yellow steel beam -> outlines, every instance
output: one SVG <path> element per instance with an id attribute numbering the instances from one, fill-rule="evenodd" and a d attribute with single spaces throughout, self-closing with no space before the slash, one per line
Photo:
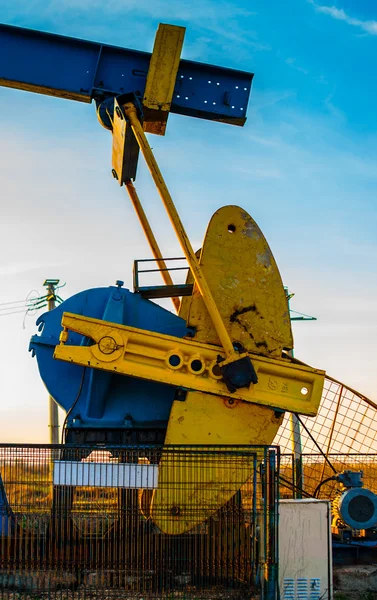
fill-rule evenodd
<path id="1" fill-rule="evenodd" d="M 226 359 L 223 364 L 236 361 L 243 356 L 235 352 L 232 341 L 222 319 L 217 306 L 186 233 L 162 175 L 139 120 L 136 109 L 133 103 L 127 103 L 122 107 L 130 123 L 135 136 L 155 183 L 183 251 L 214 326 L 226 355 Z"/>
<path id="2" fill-rule="evenodd" d="M 214 395 L 271 407 L 312 416 L 316 414 L 320 402 L 324 379 L 324 372 L 309 367 L 293 364 L 286 360 L 269 359 L 259 356 L 250 354 L 255 369 L 258 375 L 258 384 L 240 389 L 230 394 L 219 372 L 217 359 L 223 355 L 218 348 L 191 340 L 183 339 L 64 312 L 62 320 L 63 330 L 61 337 L 61 344 L 55 347 L 54 358 L 104 370 Z M 89 346 L 64 345 L 68 338 L 68 329 L 92 339 L 96 344 Z"/>
<path id="3" fill-rule="evenodd" d="M 160 135 L 165 135 L 166 125 L 171 105 L 178 70 L 185 32 L 185 28 L 166 24 L 160 24 L 155 39 L 154 47 L 149 67 L 143 101 L 143 111 L 144 115 L 143 126 L 145 131 Z"/>
<path id="4" fill-rule="evenodd" d="M 174 285 L 166 264 L 162 257 L 161 251 L 152 230 L 147 217 L 145 213 L 136 190 L 132 182 L 128 181 L 126 184 L 126 188 L 139 220 L 145 234 L 153 255 L 155 258 L 158 266 L 161 270 L 161 274 L 165 284 L 170 286 Z M 180 306 L 180 301 L 178 297 L 171 297 L 175 309 L 178 313 Z"/>

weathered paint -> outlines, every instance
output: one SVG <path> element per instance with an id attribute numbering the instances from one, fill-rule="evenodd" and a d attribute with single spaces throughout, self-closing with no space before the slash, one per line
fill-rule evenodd
<path id="1" fill-rule="evenodd" d="M 329 501 L 310 498 L 297 500 L 281 500 L 279 504 L 279 586 L 283 600 L 289 598 L 307 600 L 332 600 L 332 560 L 331 537 L 331 505 Z"/>
<path id="2" fill-rule="evenodd" d="M 143 103 L 143 110 L 144 116 L 143 127 L 146 132 L 161 135 L 165 135 L 166 125 L 171 106 L 185 32 L 185 28 L 166 24 L 160 24 L 156 35 L 155 42 L 148 72 L 144 94 Z"/>
<path id="3" fill-rule="evenodd" d="M 284 413 L 275 412 L 256 405 L 252 405 L 232 398 L 219 398 L 198 392 L 189 392 L 184 402 L 174 401 L 169 421 L 164 445 L 178 445 L 193 444 L 213 446 L 222 445 L 263 445 L 271 442 L 283 419 Z M 194 480 L 191 486 L 184 485 L 187 474 L 184 469 L 174 471 L 174 477 L 179 479 L 179 485 L 173 487 L 158 487 L 154 494 L 152 509 L 152 517 L 157 526 L 166 533 L 180 534 L 193 528 L 203 520 L 203 506 L 206 507 L 206 517 L 209 518 L 219 507 L 224 505 L 252 475 L 251 462 L 245 464 L 244 456 L 242 461 L 236 456 L 232 457 L 232 469 L 229 464 L 222 464 L 220 458 L 217 469 L 209 471 L 207 466 L 202 469 L 207 457 L 202 454 L 199 458 L 194 454 L 190 461 L 191 472 L 194 472 L 192 462 L 198 461 L 197 471 L 206 474 L 207 479 L 199 486 Z M 159 481 L 169 481 L 171 465 L 163 459 L 159 466 Z M 182 511 L 172 519 L 171 511 L 173 507 L 183 507 Z M 213 456 L 208 456 L 206 461 L 213 462 Z"/>
<path id="4" fill-rule="evenodd" d="M 250 352 L 280 357 L 283 347 L 292 348 L 293 342 L 286 296 L 278 269 L 270 249 L 260 229 L 247 212 L 237 206 L 227 206 L 218 210 L 210 221 L 202 249 L 197 255 L 211 291 L 232 340 L 241 342 L 244 348 Z M 221 401 L 217 398 L 191 391 L 187 394 L 185 402 L 174 401 L 171 412 L 164 444 L 271 444 L 282 421 L 283 414 L 263 406 L 236 401 L 225 398 Z M 219 470 L 215 482 L 208 480 L 199 493 L 184 492 L 185 486 L 181 486 L 179 499 L 171 493 L 169 498 L 167 490 L 156 490 L 153 505 L 154 518 L 162 530 L 172 533 L 181 533 L 195 526 L 199 503 L 214 507 L 214 493 L 220 507 L 228 499 L 229 485 L 228 474 Z M 195 340 L 206 343 L 220 344 L 199 291 L 194 289 L 194 296 L 182 298 L 179 315 L 196 328 Z M 160 512 L 163 506 L 169 506 L 179 501 L 188 513 L 176 517 L 174 522 L 165 514 Z M 170 466 L 162 462 L 160 466 L 160 478 L 168 480 Z M 244 483 L 250 474 L 240 472 L 234 481 L 233 494 L 240 487 L 239 482 L 245 476 Z M 217 489 L 222 476 L 224 484 L 222 496 Z M 193 283 L 193 277 L 189 273 L 188 282 Z"/>
<path id="5" fill-rule="evenodd" d="M 246 211 L 236 206 L 226 206 L 218 210 L 213 216 L 209 224 L 200 257 L 200 264 L 220 313 L 233 342 L 239 342 L 249 352 L 277 358 L 281 357 L 283 348 L 292 349 L 293 341 L 287 299 L 279 271 L 266 239 L 256 223 Z M 196 340 L 219 345 L 219 341 L 201 297 L 195 285 L 192 297 L 183 298 L 180 314 L 190 326 L 196 327 Z"/>

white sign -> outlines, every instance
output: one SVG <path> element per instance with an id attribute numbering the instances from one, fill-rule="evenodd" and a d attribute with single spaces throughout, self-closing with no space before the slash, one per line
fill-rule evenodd
<path id="1" fill-rule="evenodd" d="M 84 487 L 108 487 L 142 489 L 156 489 L 158 480 L 158 465 L 150 464 L 116 463 L 82 462 L 76 461 L 54 461 L 53 485 Z"/>

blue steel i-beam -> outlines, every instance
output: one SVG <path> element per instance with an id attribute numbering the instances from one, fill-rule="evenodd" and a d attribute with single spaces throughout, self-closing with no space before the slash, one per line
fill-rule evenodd
<path id="1" fill-rule="evenodd" d="M 99 102 L 108 97 L 130 92 L 143 96 L 151 54 L 78 39 L 0 24 L 0 85 L 89 103 L 93 100 Z M 185 60 L 181 60 L 176 81 L 172 104 L 170 112 L 238 125 L 244 125 L 253 74 Z"/>

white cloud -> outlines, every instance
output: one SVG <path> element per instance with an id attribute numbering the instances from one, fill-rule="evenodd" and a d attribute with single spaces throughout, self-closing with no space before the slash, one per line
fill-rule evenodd
<path id="1" fill-rule="evenodd" d="M 34 22 L 45 21 L 47 30 L 70 35 L 77 35 L 84 38 L 91 38 L 124 46 L 134 42 L 135 38 L 144 40 L 143 49 L 147 48 L 154 35 L 156 21 L 181 25 L 196 29 L 210 36 L 212 44 L 218 44 L 220 39 L 222 45 L 238 44 L 243 47 L 255 50 L 269 50 L 268 46 L 258 40 L 258 35 L 252 28 L 250 19 L 257 13 L 223 0 L 192 0 L 188 3 L 184 0 L 130 0 L 126 3 L 122 0 L 113 0 L 110 13 L 106 4 L 99 0 L 31 0 L 23 10 L 21 15 L 17 6 L 10 3 L 2 13 L 2 22 L 34 28 Z M 132 25 L 125 36 L 124 31 L 114 26 L 114 19 L 118 23 L 124 20 L 128 26 L 132 18 Z M 196 44 L 187 39 L 185 46 L 186 52 L 196 56 Z"/>
<path id="2" fill-rule="evenodd" d="M 297 65 L 296 63 L 296 59 L 291 57 L 292 58 L 287 58 L 285 61 L 287 65 L 299 72 L 303 73 L 303 74 L 307 75 L 309 72 L 307 69 Z"/>
<path id="3" fill-rule="evenodd" d="M 259 167 L 253 167 L 249 168 L 245 167 L 239 167 L 234 169 L 239 173 L 250 176 L 251 178 L 264 179 L 278 179 L 282 177 L 282 172 L 278 169 L 271 167 L 266 166 L 266 167 L 263 166 Z"/>
<path id="4" fill-rule="evenodd" d="M 377 35 L 377 21 L 373 20 L 363 20 L 352 17 L 345 12 L 344 9 L 340 9 L 333 6 L 320 5 L 311 0 L 308 1 L 315 7 L 316 11 L 321 13 L 326 14 L 337 20 L 343 21 L 352 26 L 357 27 L 361 29 L 365 32 L 371 35 Z"/>

